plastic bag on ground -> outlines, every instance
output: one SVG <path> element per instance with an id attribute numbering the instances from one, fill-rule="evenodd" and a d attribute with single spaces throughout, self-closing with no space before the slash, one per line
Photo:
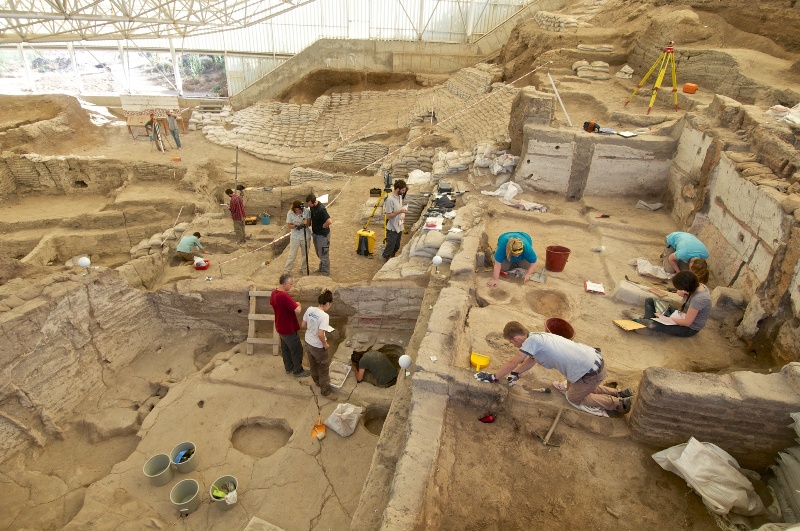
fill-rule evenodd
<path id="1" fill-rule="evenodd" d="M 629 265 L 635 265 L 637 269 L 637 273 L 640 275 L 665 280 L 670 278 L 670 276 L 662 266 L 657 266 L 652 264 L 646 259 L 641 257 L 629 261 Z"/>
<path id="2" fill-rule="evenodd" d="M 763 503 L 754 490 L 752 483 L 740 472 L 737 461 L 725 451 L 711 443 L 702 443 L 691 437 L 689 442 L 666 449 L 653 455 L 653 459 L 663 468 L 680 476 L 694 490 L 702 497 L 705 505 L 716 514 L 725 515 L 730 512 L 750 516 L 762 514 L 766 511 Z"/>
<path id="3" fill-rule="evenodd" d="M 365 408 L 346 403 L 342 404 L 338 404 L 334 411 L 323 423 L 342 437 L 350 436 L 355 430 L 358 424 L 360 417 Z"/>

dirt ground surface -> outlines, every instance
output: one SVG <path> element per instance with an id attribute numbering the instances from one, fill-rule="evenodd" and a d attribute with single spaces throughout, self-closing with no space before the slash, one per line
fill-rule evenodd
<path id="1" fill-rule="evenodd" d="M 280 358 L 263 351 L 247 357 L 245 343 L 229 344 L 218 332 L 165 328 L 154 318 L 118 339 L 117 348 L 138 353 L 129 364 L 110 367 L 102 385 L 60 423 L 64 433 L 2 457 L 0 527 L 8 529 L 242 529 L 254 515 L 286 529 L 349 529 L 376 452 L 390 446 L 403 430 L 402 415 L 389 406 L 408 400 L 409 386 L 380 390 L 348 379 L 342 389 L 325 399 L 310 379 L 287 376 Z M 660 469 L 650 456 L 657 449 L 632 442 L 624 417 L 597 418 L 566 408 L 548 448 L 539 441 L 566 402 L 561 394 L 537 392 L 559 378 L 555 372 L 536 368 L 518 384 L 493 425 L 477 421 L 486 412 L 453 402 L 448 408 L 432 486 L 417 529 L 484 531 L 506 529 L 627 529 L 702 530 L 718 528 L 714 519 L 681 479 Z M 133 138 L 119 118 L 98 126 L 73 97 L 49 96 L 1 96 L 0 141 L 4 154 L 99 157 L 127 164 L 158 161 L 182 172 L 182 178 L 165 170 L 162 180 L 129 180 L 107 194 L 47 195 L 33 192 L 8 196 L 0 205 L 1 241 L 26 252 L 0 257 L 4 304 L 58 275 L 68 283 L 115 283 L 113 269 L 131 259 L 124 253 L 101 253 L 87 276 L 60 262 L 38 267 L 18 260 L 47 235 L 71 235 L 93 241 L 102 230 L 91 227 L 13 227 L 14 222 L 71 219 L 113 211 L 140 212 L 147 207 L 203 233 L 212 267 L 203 272 L 171 260 L 146 289 L 147 293 L 196 292 L 213 298 L 214 289 L 242 288 L 241 311 L 247 312 L 245 286 L 272 289 L 283 269 L 286 255 L 273 251 L 272 241 L 283 233 L 285 212 L 275 212 L 272 224 L 248 226 L 248 243 L 236 246 L 222 191 L 237 179 L 251 187 L 288 187 L 290 166 L 252 156 L 229 147 L 208 141 L 200 130 L 182 133 L 183 147 L 159 154 L 145 137 Z M 547 213 L 522 212 L 480 194 L 481 188 L 463 171 L 449 179 L 468 189 L 457 206 L 479 205 L 490 243 L 507 230 L 530 232 L 541 259 L 551 244 L 572 250 L 564 272 L 549 274 L 545 284 L 504 280 L 494 289 L 486 286 L 490 270 L 475 272 L 475 291 L 489 306 L 471 308 L 466 325 L 471 351 L 491 353 L 493 371 L 516 352 L 501 336 L 504 323 L 518 319 L 534 330 L 543 330 L 546 319 L 560 316 L 575 327 L 577 341 L 603 348 L 611 383 L 635 388 L 644 368 L 657 366 L 695 372 L 771 371 L 774 361 L 753 355 L 736 336 L 733 323 L 713 322 L 693 338 L 653 338 L 625 332 L 611 323 L 627 306 L 610 295 L 627 277 L 650 288 L 664 285 L 636 275 L 628 260 L 641 256 L 656 262 L 665 234 L 679 229 L 668 211 L 646 212 L 636 207 L 636 193 L 570 202 L 556 195 L 525 193 L 517 198 L 547 205 Z M 799 90 L 800 10 L 775 2 L 748 6 L 733 2 L 669 4 L 612 2 L 593 19 L 593 27 L 570 33 L 544 32 L 532 21 L 522 22 L 497 58 L 508 82 L 526 73 L 542 59 L 583 42 L 615 44 L 621 67 L 637 38 L 651 40 L 656 47 L 674 38 L 685 50 L 724 51 L 737 60 L 730 74 L 755 78 L 775 91 Z M 309 189 L 332 196 L 331 277 L 314 274 L 319 260 L 311 253 L 308 278 L 295 266 L 298 293 L 372 282 L 385 263 L 355 254 L 355 240 L 370 189 L 381 184 L 370 174 L 294 188 L 301 199 Z M 209 502 L 184 520 L 178 517 L 167 496 L 180 474 L 166 487 L 152 488 L 141 471 L 146 459 L 183 441 L 200 441 L 198 474 L 205 497 L 212 480 L 226 473 L 238 477 L 241 502 L 228 512 Z M 638 67 L 633 80 L 610 79 L 599 88 L 554 70 L 572 121 L 591 119 L 611 127 L 673 124 L 686 110 L 710 103 L 714 91 L 682 96 L 680 113 L 660 99 L 651 117 L 625 117 L 618 112 L 642 74 Z M 431 76 L 325 72 L 301 81 L 279 101 L 304 105 L 331 93 L 414 89 L 443 81 Z M 309 438 L 310 427 L 343 402 L 361 403 L 371 412 L 349 439 L 332 434 L 323 442 Z M 445 281 L 430 275 L 408 281 L 427 289 L 417 327 L 434 318 L 428 313 Z M 414 329 L 369 337 L 369 345 L 405 345 L 413 358 Z M 346 363 L 357 337 L 346 327 L 333 336 L 333 357 Z M 62 117 L 65 132 L 55 137 L 24 133 L 27 125 Z M 8 420 L 22 398 L 5 390 L 0 418 Z M 400 127 L 378 140 L 395 146 L 409 131 Z M 649 94 L 641 93 L 626 112 L 644 114 Z M 583 281 L 603 282 L 608 296 L 584 292 Z M 446 134 L 436 140 L 449 149 L 473 150 Z M 354 167 L 310 161 L 304 166 L 346 172 Z M 469 351 L 456 355 L 456 366 L 470 372 Z M 520 84 L 546 85 L 547 74 L 537 73 Z M 749 102 L 768 107 L 783 100 Z M 389 424 L 399 433 L 380 433 Z M 559 111 L 556 125 L 567 125 Z"/>

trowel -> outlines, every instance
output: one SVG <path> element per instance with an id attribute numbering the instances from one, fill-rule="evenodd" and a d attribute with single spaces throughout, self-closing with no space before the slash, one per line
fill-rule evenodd
<path id="1" fill-rule="evenodd" d="M 538 283 L 546 283 L 547 279 L 547 278 L 543 268 L 542 272 L 535 272 L 531 275 L 530 280 L 531 280 Z"/>
<path id="2" fill-rule="evenodd" d="M 320 440 L 324 439 L 326 435 L 326 427 L 321 421 L 321 416 L 318 416 L 318 423 L 312 428 L 311 437 Z"/>

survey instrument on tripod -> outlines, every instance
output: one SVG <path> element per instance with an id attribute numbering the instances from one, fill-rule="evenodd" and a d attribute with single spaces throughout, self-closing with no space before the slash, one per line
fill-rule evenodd
<path id="1" fill-rule="evenodd" d="M 643 86 L 658 66 L 659 71 L 654 85 L 651 98 L 648 106 L 647 113 L 649 115 L 660 90 L 662 82 L 668 67 L 671 69 L 672 83 L 672 90 L 674 98 L 675 110 L 678 111 L 678 96 L 676 66 L 674 55 L 674 41 L 670 41 L 655 62 L 637 86 L 625 104 L 627 106 L 639 90 Z"/>

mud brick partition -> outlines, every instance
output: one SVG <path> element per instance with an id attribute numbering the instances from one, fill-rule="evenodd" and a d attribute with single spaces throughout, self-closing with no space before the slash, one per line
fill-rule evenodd
<path id="1" fill-rule="evenodd" d="M 779 373 L 763 374 L 743 371 L 722 375 L 683 372 L 664 368 L 649 368 L 644 372 L 630 419 L 630 428 L 636 440 L 664 448 L 686 442 L 691 436 L 703 442 L 715 443 L 735 457 L 743 467 L 761 470 L 774 463 L 777 452 L 795 444 L 796 434 L 790 426 L 792 422 L 790 413 L 800 411 L 800 363 L 789 363 Z"/>

